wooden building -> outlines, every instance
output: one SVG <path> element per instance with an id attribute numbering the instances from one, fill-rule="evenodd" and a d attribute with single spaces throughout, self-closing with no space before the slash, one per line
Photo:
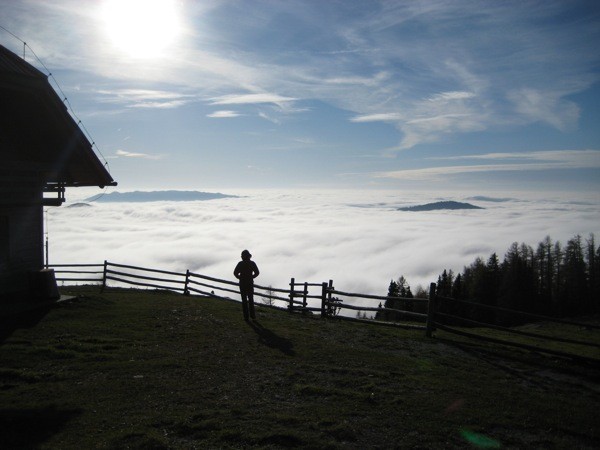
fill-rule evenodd
<path id="1" fill-rule="evenodd" d="M 0 45 L 0 304 L 12 303 L 31 300 L 48 294 L 41 289 L 44 263 L 43 222 L 43 207 L 59 206 L 65 201 L 65 188 L 80 186 L 112 186 L 116 183 L 95 154 L 89 141 L 69 113 L 64 103 L 51 86 L 46 75 L 4 47 Z"/>

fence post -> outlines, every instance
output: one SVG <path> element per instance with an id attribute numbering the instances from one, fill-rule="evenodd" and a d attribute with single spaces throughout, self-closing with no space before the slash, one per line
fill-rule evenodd
<path id="1" fill-rule="evenodd" d="M 327 312 L 326 312 L 329 316 L 331 306 L 332 304 L 332 292 L 334 288 L 333 287 L 333 280 L 329 280 L 328 286 L 327 305 Z M 330 315 L 333 317 L 333 314 Z"/>
<path id="2" fill-rule="evenodd" d="M 428 311 L 426 323 L 426 337 L 432 337 L 432 332 L 435 331 L 435 321 L 436 303 L 437 299 L 436 294 L 436 284 L 431 282 L 430 286 L 428 307 Z"/>
<path id="3" fill-rule="evenodd" d="M 292 277 L 290 283 L 289 303 L 289 304 L 288 308 L 290 312 L 293 312 L 294 302 L 293 304 L 294 299 L 294 295 L 295 291 L 294 292 L 295 286 L 295 278 Z"/>
<path id="4" fill-rule="evenodd" d="M 108 263 L 105 259 L 104 263 L 103 276 L 103 278 L 101 290 L 100 292 L 103 293 L 106 287 L 107 279 L 107 267 Z"/>
<path id="5" fill-rule="evenodd" d="M 326 313 L 327 293 L 327 283 L 323 282 L 322 284 L 321 303 L 321 316 L 322 318 L 326 317 Z"/>
<path id="6" fill-rule="evenodd" d="M 303 313 L 307 312 L 306 311 L 305 308 L 307 307 L 307 303 L 308 287 L 308 283 L 306 282 L 304 283 L 303 300 Z"/>
<path id="7" fill-rule="evenodd" d="M 189 296 L 190 294 L 189 290 L 188 289 L 190 274 L 190 272 L 188 268 L 186 271 L 184 288 L 183 295 Z"/>

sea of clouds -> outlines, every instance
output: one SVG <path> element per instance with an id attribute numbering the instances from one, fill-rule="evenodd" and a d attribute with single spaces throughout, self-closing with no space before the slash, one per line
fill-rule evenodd
<path id="1" fill-rule="evenodd" d="M 596 194 L 582 195 L 531 194 L 517 193 L 476 196 L 465 194 L 402 193 L 386 191 L 297 191 L 264 190 L 260 191 L 223 191 L 241 197 L 189 202 L 109 203 L 93 202 L 90 206 L 49 208 L 47 215 L 50 264 L 110 262 L 180 272 L 189 271 L 234 281 L 232 271 L 243 249 L 250 250 L 261 271 L 257 284 L 287 289 L 291 276 L 300 282 L 326 282 L 331 279 L 338 290 L 379 295 L 385 295 L 390 281 L 404 275 L 415 292 L 418 285 L 429 286 L 445 268 L 459 272 L 479 256 L 486 259 L 495 251 L 501 259 L 512 242 L 524 242 L 534 247 L 547 235 L 564 244 L 577 233 L 586 239 L 591 232 L 600 237 L 600 199 Z M 486 209 L 418 212 L 398 211 L 398 207 L 416 205 L 442 200 L 465 201 Z M 71 205 L 78 197 L 72 194 Z"/>

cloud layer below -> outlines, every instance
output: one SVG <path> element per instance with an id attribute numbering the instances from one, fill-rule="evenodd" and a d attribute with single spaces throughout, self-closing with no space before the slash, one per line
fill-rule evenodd
<path id="1" fill-rule="evenodd" d="M 545 198 L 541 195 L 506 193 L 501 200 L 485 192 L 476 200 L 460 194 L 397 194 L 389 192 L 311 191 L 276 191 L 226 192 L 245 197 L 199 202 L 174 202 L 99 204 L 86 208 L 55 208 L 49 210 L 50 263 L 100 263 L 104 261 L 182 272 L 187 269 L 204 275 L 233 280 L 232 272 L 242 249 L 249 248 L 262 271 L 258 284 L 286 288 L 291 277 L 302 282 L 325 282 L 332 279 L 336 288 L 345 291 L 385 295 L 390 280 L 404 274 L 413 288 L 435 282 L 443 269 L 461 270 L 478 256 L 485 258 L 495 251 L 501 258 L 512 242 L 524 242 L 534 247 L 547 235 L 564 243 L 576 234 L 586 237 L 591 233 L 600 234 L 600 199 L 594 195 L 571 198 Z M 479 210 L 420 212 L 401 212 L 395 208 L 441 200 L 465 200 L 487 209 Z"/>

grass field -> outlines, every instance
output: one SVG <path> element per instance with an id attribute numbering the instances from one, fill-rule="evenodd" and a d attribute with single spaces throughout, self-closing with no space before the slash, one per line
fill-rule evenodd
<path id="1" fill-rule="evenodd" d="M 97 288 L 79 288 L 79 299 L 37 314 L 13 329 L 5 321 L 0 344 L 0 448 L 144 448 L 359 448 L 597 448 L 599 440 L 600 370 L 598 366 L 495 345 L 478 343 L 439 332 L 430 340 L 422 332 L 305 316 L 259 307 L 257 323 L 243 321 L 240 304 L 221 300 L 181 296 L 174 293 L 116 289 L 99 295 Z M 599 332 L 581 329 L 567 331 L 570 336 L 599 342 Z M 557 330 L 537 325 L 550 334 Z M 599 356 L 593 346 L 589 356 Z"/>

